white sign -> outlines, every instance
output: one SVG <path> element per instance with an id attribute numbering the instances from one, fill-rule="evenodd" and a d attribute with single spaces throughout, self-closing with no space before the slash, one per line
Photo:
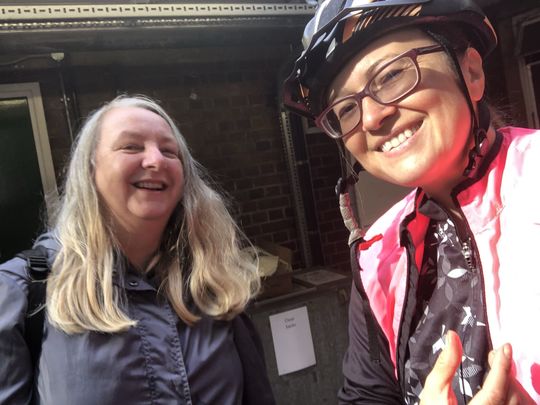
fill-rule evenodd
<path id="1" fill-rule="evenodd" d="M 308 316 L 307 307 L 305 306 L 296 309 L 269 316 L 278 371 L 278 375 L 282 375 L 303 369 L 316 364 L 314 349 Z"/>

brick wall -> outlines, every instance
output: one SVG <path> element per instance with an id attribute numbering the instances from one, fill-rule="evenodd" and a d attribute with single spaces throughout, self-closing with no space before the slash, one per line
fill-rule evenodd
<path id="1" fill-rule="evenodd" d="M 173 116 L 187 140 L 196 159 L 206 168 L 218 187 L 230 197 L 232 212 L 251 241 L 268 240 L 294 250 L 294 268 L 303 267 L 297 231 L 295 214 L 278 115 L 278 80 L 279 70 L 289 51 L 288 47 L 279 46 L 259 48 L 202 49 L 189 53 L 174 50 L 155 52 L 144 51 L 74 54 L 68 55 L 71 66 L 64 71 L 67 89 L 73 89 L 76 97 L 72 100 L 81 118 L 73 120 L 75 130 L 88 113 L 119 93 L 146 94 L 161 101 L 166 110 Z M 346 234 L 342 225 L 333 188 L 339 173 L 339 162 L 333 142 L 322 135 L 311 135 L 309 139 L 315 198 L 325 265 L 342 268 L 347 261 Z M 57 72 L 51 69 L 23 70 L 3 75 L 1 82 L 40 81 L 55 167 L 59 177 L 69 152 L 70 142 Z"/>
<path id="2" fill-rule="evenodd" d="M 313 181 L 313 188 L 321 241 L 324 264 L 345 272 L 349 272 L 350 266 L 349 251 L 347 243 L 348 233 L 343 223 L 339 209 L 338 199 L 334 191 L 337 180 L 341 175 L 339 152 L 335 141 L 331 139 L 322 133 L 309 133 L 306 137 Z"/>

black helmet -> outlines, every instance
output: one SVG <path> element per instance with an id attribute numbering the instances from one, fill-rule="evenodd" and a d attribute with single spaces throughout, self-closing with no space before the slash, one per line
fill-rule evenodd
<path id="1" fill-rule="evenodd" d="M 314 119 L 322 109 L 326 89 L 339 71 L 358 51 L 377 38 L 395 29 L 418 25 L 426 25 L 430 26 L 443 23 L 456 24 L 460 26 L 471 45 L 484 57 L 492 51 L 497 43 L 496 33 L 486 16 L 471 0 L 323 0 L 319 5 L 314 16 L 306 25 L 303 38 L 304 51 L 296 61 L 292 72 L 284 84 L 284 105 L 296 113 Z"/>

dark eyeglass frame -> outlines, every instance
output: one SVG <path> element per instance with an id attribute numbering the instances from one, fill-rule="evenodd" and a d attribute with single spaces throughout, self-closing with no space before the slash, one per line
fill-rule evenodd
<path id="1" fill-rule="evenodd" d="M 331 105 L 326 108 L 316 117 L 315 122 L 317 126 L 333 139 L 339 139 L 344 137 L 355 131 L 362 121 L 362 113 L 360 108 L 360 116 L 356 125 L 350 130 L 343 134 L 339 134 L 325 124 L 325 118 L 328 113 L 331 112 L 336 105 L 346 100 L 354 99 L 361 108 L 362 98 L 369 97 L 381 105 L 389 105 L 398 101 L 412 93 L 417 87 L 421 80 L 421 71 L 417 61 L 418 56 L 444 51 L 444 46 L 437 44 L 424 47 L 413 48 L 391 59 L 378 68 L 366 84 L 362 90 L 354 94 L 346 96 L 334 101 Z M 372 83 L 379 73 L 401 58 L 408 58 L 412 61 L 416 71 L 417 80 L 412 87 L 404 93 L 388 101 L 382 101 L 369 89 Z"/>

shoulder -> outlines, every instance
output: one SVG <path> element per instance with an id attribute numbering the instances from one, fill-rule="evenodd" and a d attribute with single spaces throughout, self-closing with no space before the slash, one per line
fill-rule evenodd
<path id="1" fill-rule="evenodd" d="M 503 205 L 507 207 L 515 207 L 513 212 L 517 214 L 516 218 L 528 218 L 532 215 L 535 222 L 538 218 L 538 204 L 540 204 L 540 188 L 538 188 L 538 174 L 540 170 L 540 130 L 508 127 L 499 130 L 503 138 L 503 150 L 499 159 L 498 171 L 500 178 L 500 194 Z"/>
<path id="2" fill-rule="evenodd" d="M 539 129 L 519 127 L 508 126 L 504 127 L 498 129 L 497 131 L 505 136 L 505 137 L 516 138 L 540 135 L 540 131 Z"/>
<path id="3" fill-rule="evenodd" d="M 501 172 L 505 172 L 502 181 L 502 185 L 511 185 L 507 188 L 512 191 L 518 183 L 524 185 L 530 183 L 535 185 L 537 180 L 537 174 L 540 169 L 540 130 L 511 127 L 506 127 L 497 131 L 503 136 L 502 145 L 502 152 L 498 161 L 503 164 L 499 165 Z"/>
<path id="4" fill-rule="evenodd" d="M 498 130 L 498 132 L 503 136 L 503 148 L 507 149 L 509 153 L 517 153 L 521 155 L 526 151 L 528 155 L 531 151 L 540 152 L 540 130 L 534 129 L 514 127 L 505 127 Z"/>
<path id="5" fill-rule="evenodd" d="M 29 277 L 27 268 L 26 263 L 22 258 L 14 257 L 14 258 L 5 262 L 0 265 L 0 286 L 4 286 L 7 288 L 12 288 L 14 287 L 20 290 L 26 294 L 28 290 Z"/>
<path id="6" fill-rule="evenodd" d="M 403 258 L 403 249 L 400 242 L 400 230 L 402 222 L 414 211 L 417 190 L 414 190 L 397 203 L 378 219 L 367 231 L 365 237 L 366 243 L 359 245 L 357 253 L 357 258 L 361 271 L 361 275 L 362 282 L 367 291 L 381 283 L 389 283 L 392 278 L 401 276 L 401 272 L 395 270 L 397 265 Z"/>
<path id="7" fill-rule="evenodd" d="M 15 286 L 26 294 L 28 290 L 29 274 L 26 261 L 22 258 L 16 256 L 0 265 L 0 283 L 8 285 Z M 51 265 L 58 251 L 59 247 L 58 241 L 52 232 L 51 232 L 40 235 L 36 240 L 33 247 L 42 246 L 46 248 L 48 253 L 48 259 L 49 265 Z"/>
<path id="8" fill-rule="evenodd" d="M 50 231 L 43 234 L 38 237 L 34 243 L 33 248 L 38 246 L 42 246 L 46 248 L 48 253 L 48 259 L 49 265 L 51 265 L 60 249 L 60 243 L 54 231 Z"/>
<path id="9" fill-rule="evenodd" d="M 400 226 L 403 221 L 408 215 L 414 211 L 415 202 L 417 190 L 413 190 L 393 206 L 380 217 L 367 229 L 365 237 L 366 241 L 378 239 L 385 243 L 375 243 L 365 251 L 379 256 L 384 245 L 386 252 L 393 247 L 399 247 L 400 242 L 399 238 Z"/>

